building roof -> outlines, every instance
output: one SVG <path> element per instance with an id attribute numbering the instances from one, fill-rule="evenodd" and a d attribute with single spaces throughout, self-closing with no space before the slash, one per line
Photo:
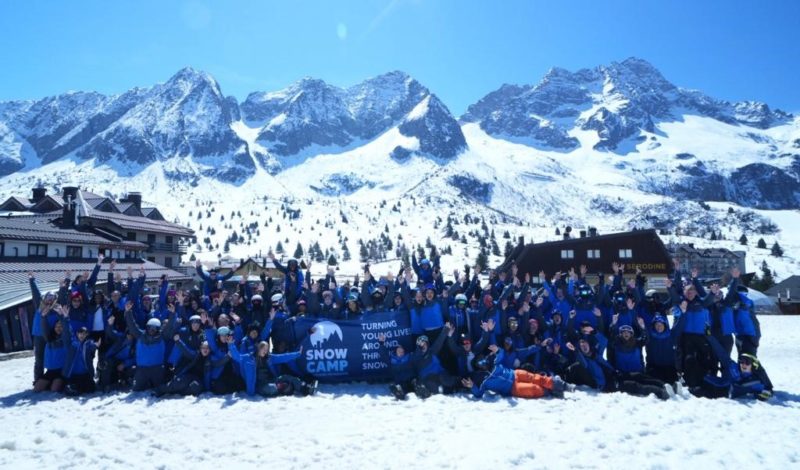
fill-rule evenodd
<path id="1" fill-rule="evenodd" d="M 58 283 L 65 277 L 65 271 L 72 271 L 73 276 L 93 269 L 96 263 L 91 261 L 83 262 L 59 262 L 52 259 L 48 259 L 40 261 L 27 260 L 23 262 L 0 262 L 0 310 L 19 305 L 32 299 L 27 273 L 32 272 L 36 279 L 39 289 L 43 293 L 49 290 L 58 290 Z M 156 280 L 165 273 L 170 281 L 190 281 L 191 277 L 160 265 L 147 261 L 118 262 L 115 272 L 125 274 L 130 265 L 137 277 L 140 267 L 144 266 L 148 280 Z M 103 263 L 98 278 L 98 285 L 106 283 L 109 263 Z"/>
<path id="2" fill-rule="evenodd" d="M 733 256 L 743 258 L 745 257 L 745 251 L 734 251 L 723 248 L 696 248 L 692 245 L 688 244 L 676 244 L 669 246 L 670 251 L 675 252 L 679 250 L 684 251 L 690 254 L 702 257 L 723 256 Z"/>
<path id="3" fill-rule="evenodd" d="M 13 205 L 17 207 L 21 208 L 21 210 L 25 210 L 30 209 L 34 204 L 27 199 L 15 196 L 10 197 L 4 202 L 0 206 L 1 207 L 5 207 L 9 205 Z"/>
<path id="4" fill-rule="evenodd" d="M 150 232 L 163 233 L 185 237 L 194 237 L 194 231 L 181 225 L 161 220 L 156 220 L 147 218 L 115 213 L 111 213 L 94 210 L 89 209 L 88 213 L 80 219 L 104 221 L 109 222 L 124 230 L 132 230 Z"/>
<path id="5" fill-rule="evenodd" d="M 86 229 L 62 228 L 55 222 L 52 216 L 42 215 L 34 216 L 12 216 L 0 217 L 0 239 L 13 240 L 75 243 L 97 245 L 120 245 L 136 249 L 146 248 L 148 246 L 140 242 L 127 241 L 121 240 L 117 241 L 106 238 Z"/>
<path id="6" fill-rule="evenodd" d="M 772 297 L 777 297 L 778 295 L 785 296 L 787 288 L 791 291 L 793 299 L 794 298 L 800 299 L 800 275 L 794 275 L 787 278 L 766 291 L 765 294 L 766 294 Z"/>

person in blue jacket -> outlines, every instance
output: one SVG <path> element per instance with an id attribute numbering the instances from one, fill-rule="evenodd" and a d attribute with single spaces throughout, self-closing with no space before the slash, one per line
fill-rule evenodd
<path id="1" fill-rule="evenodd" d="M 146 322 L 146 330 L 140 329 L 134 320 L 133 307 L 133 301 L 127 301 L 125 308 L 125 318 L 128 330 L 137 340 L 136 351 L 136 370 L 133 383 L 133 391 L 142 391 L 162 385 L 165 381 L 165 338 L 171 338 L 177 326 L 177 312 L 174 306 L 170 306 L 170 316 L 166 326 L 162 327 L 161 321 L 156 318 L 152 318 Z"/>
<path id="2" fill-rule="evenodd" d="M 566 343 L 566 349 L 574 355 L 574 361 L 566 368 L 565 379 L 568 383 L 579 385 L 585 385 L 597 390 L 605 392 L 613 391 L 616 389 L 614 381 L 614 368 L 607 361 L 597 354 L 596 346 L 598 340 L 592 336 L 583 336 L 577 341 L 578 347 L 575 346 L 573 342 Z"/>
<path id="3" fill-rule="evenodd" d="M 565 382 L 558 376 L 551 377 L 532 373 L 525 370 L 513 370 L 502 365 L 504 352 L 495 345 L 490 345 L 489 348 L 491 352 L 488 356 L 476 361 L 476 367 L 480 370 L 470 378 L 461 379 L 462 385 L 471 390 L 473 395 L 477 398 L 482 398 L 486 392 L 492 392 L 501 396 L 523 398 L 540 398 L 548 395 L 558 398 L 562 398 L 565 390 L 573 391 L 572 387 Z"/>
<path id="4" fill-rule="evenodd" d="M 66 342 L 66 349 L 67 357 L 65 361 L 65 366 L 63 370 L 63 375 L 66 381 L 65 394 L 70 395 L 77 395 L 85 393 L 93 393 L 96 389 L 96 384 L 94 380 L 95 371 L 93 362 L 95 353 L 100 344 L 101 339 L 96 342 L 90 340 L 88 328 L 82 327 L 76 332 L 75 336 L 71 335 L 69 321 L 65 326 L 67 330 L 66 335 L 73 339 Z"/>
<path id="5" fill-rule="evenodd" d="M 219 276 L 217 270 L 213 269 L 208 273 L 204 273 L 201 261 L 197 259 L 196 264 L 196 271 L 198 275 L 203 281 L 203 294 L 206 296 L 211 297 L 212 293 L 218 292 L 219 288 L 219 283 L 220 281 L 224 282 L 231 278 L 236 272 L 232 270 L 224 276 Z"/>
<path id="6" fill-rule="evenodd" d="M 737 290 L 738 270 L 735 269 L 731 274 L 736 273 L 736 279 L 731 279 L 728 283 L 728 289 L 725 295 L 719 285 L 715 283 L 710 288 L 710 292 L 706 304 L 710 314 L 711 320 L 711 333 L 723 347 L 729 357 L 733 348 L 734 342 L 735 325 L 733 307 L 739 299 Z M 719 364 L 720 371 L 724 365 Z"/>
<path id="7" fill-rule="evenodd" d="M 405 399 L 408 393 L 412 392 L 415 387 L 415 372 L 411 354 L 406 353 L 405 347 L 398 343 L 396 347 L 392 350 L 387 347 L 385 334 L 381 333 L 377 337 L 379 344 L 379 352 L 383 361 L 389 365 L 390 370 L 392 377 L 392 382 L 389 388 L 390 392 L 399 400 Z"/>
<path id="8" fill-rule="evenodd" d="M 760 324 L 755 313 L 754 302 L 747 296 L 748 288 L 740 284 L 738 270 L 733 273 L 733 278 L 729 290 L 736 292 L 736 296 L 731 299 L 731 307 L 734 320 L 735 340 L 736 347 L 739 354 L 750 354 L 756 357 L 761 335 Z"/>
<path id="9" fill-rule="evenodd" d="M 706 375 L 700 386 L 692 388 L 690 392 L 697 396 L 712 398 L 726 397 L 735 399 L 744 398 L 755 398 L 762 401 L 769 400 L 773 394 L 773 386 L 762 364 L 754 355 L 747 353 L 740 354 L 737 361 L 732 360 L 723 347 L 715 338 L 711 337 L 709 341 L 718 361 L 724 364 L 721 377 L 714 375 Z"/>
<path id="10" fill-rule="evenodd" d="M 187 395 L 198 395 L 202 393 L 211 391 L 212 371 L 216 368 L 222 367 L 230 358 L 226 355 L 221 358 L 214 359 L 211 354 L 211 349 L 207 341 L 203 341 L 196 350 L 190 350 L 178 334 L 174 334 L 173 339 L 177 347 L 173 348 L 181 354 L 180 366 L 175 369 L 175 373 L 172 379 L 166 383 L 156 387 L 153 394 L 158 397 L 168 394 Z"/>
<path id="11" fill-rule="evenodd" d="M 424 258 L 417 264 L 416 254 L 412 252 L 412 267 L 418 279 L 419 284 L 423 285 L 432 284 L 434 283 L 434 268 L 438 267 L 439 259 L 435 257 L 433 266 L 429 260 Z"/>
<path id="12" fill-rule="evenodd" d="M 63 389 L 64 383 L 62 373 L 66 360 L 66 342 L 70 340 L 68 329 L 63 326 L 69 322 L 67 311 L 57 304 L 45 305 L 40 311 L 38 319 L 34 320 L 40 322 L 40 330 L 45 342 L 43 360 L 44 373 L 34 384 L 34 392 L 47 391 L 59 392 Z M 51 310 L 56 312 L 57 319 L 51 328 L 49 321 Z"/>
<path id="13" fill-rule="evenodd" d="M 658 379 L 645 374 L 645 368 L 642 350 L 648 340 L 643 318 L 638 318 L 639 336 L 635 336 L 635 331 L 630 325 L 623 325 L 618 329 L 618 333 L 609 344 L 609 361 L 615 368 L 618 389 L 631 395 L 640 396 L 646 396 L 652 393 L 661 399 L 665 400 L 676 394 L 671 386 Z"/>
<path id="14" fill-rule="evenodd" d="M 661 315 L 657 315 L 652 319 L 650 328 L 648 332 L 645 349 L 646 353 L 646 366 L 645 370 L 647 374 L 664 382 L 672 384 L 677 382 L 677 375 L 675 345 L 674 339 L 671 333 L 667 318 Z"/>
<path id="15" fill-rule="evenodd" d="M 412 360 L 417 376 L 417 382 L 415 390 L 415 394 L 421 398 L 427 398 L 430 394 L 438 391 L 442 393 L 448 394 L 453 392 L 456 382 L 456 378 L 448 373 L 444 368 L 441 363 L 438 356 L 443 346 L 446 339 L 445 329 L 449 330 L 450 324 L 445 324 L 440 331 L 435 342 L 431 345 L 429 338 L 425 335 L 419 336 L 416 341 L 416 348 L 412 355 Z"/>
<path id="16" fill-rule="evenodd" d="M 290 307 L 290 311 L 294 314 L 294 310 L 292 310 L 302 295 L 304 283 L 304 277 L 298 261 L 293 258 L 288 261 L 285 267 L 276 259 L 271 250 L 268 255 L 273 264 L 284 276 L 284 280 L 283 293 L 286 298 L 286 304 Z"/>
<path id="17" fill-rule="evenodd" d="M 269 345 L 263 341 L 258 344 L 256 353 L 240 353 L 237 349 L 232 347 L 229 351 L 234 361 L 240 365 L 240 369 L 246 385 L 245 389 L 249 395 L 259 395 L 263 397 L 273 397 L 279 395 L 312 395 L 316 388 L 316 382 L 309 384 L 295 376 L 287 374 L 280 374 L 278 366 L 296 361 L 302 354 L 303 349 L 302 344 L 297 351 L 280 354 L 270 354 Z"/>
<path id="18" fill-rule="evenodd" d="M 56 293 L 48 292 L 42 296 L 33 273 L 29 272 L 29 280 L 32 296 L 32 303 L 36 308 L 31 327 L 31 333 L 33 338 L 34 354 L 34 383 L 44 375 L 44 356 L 47 340 L 43 332 L 39 318 L 43 310 L 47 312 L 46 317 L 49 328 L 52 329 L 60 318 L 53 308 L 57 299 Z"/>
<path id="19" fill-rule="evenodd" d="M 711 349 L 707 339 L 710 334 L 710 317 L 709 312 L 699 294 L 696 284 L 690 284 L 684 287 L 682 300 L 678 295 L 676 285 L 670 290 L 674 303 L 673 315 L 679 317 L 673 328 L 673 333 L 678 354 L 681 359 L 678 371 L 679 375 L 683 376 L 687 385 L 696 386 L 701 383 L 706 373 L 716 369 L 716 361 L 712 358 Z"/>
<path id="20" fill-rule="evenodd" d="M 475 372 L 473 360 L 484 351 L 488 344 L 489 340 L 489 332 L 494 329 L 494 323 L 490 318 L 487 322 L 482 323 L 481 328 L 482 333 L 481 338 L 477 343 L 473 345 L 470 336 L 462 333 L 459 337 L 459 344 L 456 344 L 455 338 L 457 331 L 452 324 L 447 334 L 447 339 L 448 347 L 453 355 L 456 359 L 457 369 L 457 374 L 460 378 L 464 378 L 468 377 Z"/>
<path id="21" fill-rule="evenodd" d="M 132 385 L 135 362 L 135 337 L 128 331 L 115 328 L 117 320 L 116 316 L 110 316 L 106 322 L 104 343 L 109 345 L 105 352 L 101 354 L 97 365 L 100 387 L 105 393 L 109 392 L 113 386 L 128 386 Z"/>

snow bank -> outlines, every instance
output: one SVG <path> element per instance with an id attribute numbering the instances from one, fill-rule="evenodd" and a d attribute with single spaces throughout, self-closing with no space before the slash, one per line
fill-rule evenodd
<path id="1" fill-rule="evenodd" d="M 263 400 L 240 397 L 208 397 L 153 400 L 146 394 L 117 394 L 75 399 L 29 393 L 33 359 L 21 359 L 0 363 L 4 379 L 0 383 L 0 468 L 86 467 L 175 468 L 208 467 L 223 463 L 234 469 L 270 466 L 282 468 L 441 468 L 517 467 L 527 468 L 605 468 L 732 467 L 788 468 L 800 462 L 800 374 L 796 360 L 800 355 L 800 317 L 762 317 L 764 336 L 761 357 L 778 391 L 770 403 L 689 398 L 663 402 L 651 397 L 644 398 L 579 391 L 562 400 L 534 400 L 500 399 L 477 401 L 464 397 L 435 396 L 423 402 L 412 395 L 407 402 L 395 402 L 382 385 L 323 385 L 316 397 Z"/>

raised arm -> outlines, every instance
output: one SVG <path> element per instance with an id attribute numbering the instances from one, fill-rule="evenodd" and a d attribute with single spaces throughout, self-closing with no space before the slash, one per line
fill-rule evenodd
<path id="1" fill-rule="evenodd" d="M 41 302 L 41 294 L 37 284 L 34 276 L 32 272 L 29 272 L 29 282 L 32 295 L 32 300 L 34 308 L 38 308 Z"/>
<path id="2" fill-rule="evenodd" d="M 104 258 L 103 254 L 98 254 L 97 261 L 96 265 L 95 265 L 87 282 L 87 289 L 90 290 L 96 285 L 102 262 Z"/>
<path id="3" fill-rule="evenodd" d="M 129 299 L 125 306 L 125 319 L 127 328 L 130 333 L 137 339 L 138 339 L 144 335 L 144 331 L 137 326 L 134 319 L 133 310 L 133 302 Z"/>

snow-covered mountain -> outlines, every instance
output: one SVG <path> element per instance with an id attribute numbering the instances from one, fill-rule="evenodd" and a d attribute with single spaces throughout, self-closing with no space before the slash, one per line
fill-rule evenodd
<path id="1" fill-rule="evenodd" d="M 391 72 L 342 89 L 308 77 L 280 91 L 251 93 L 243 103 L 224 95 L 216 81 L 206 73 L 184 68 L 163 84 L 111 96 L 94 93 L 70 93 L 38 101 L 0 102 L 0 198 L 20 194 L 40 182 L 53 189 L 72 181 L 96 192 L 118 197 L 128 191 L 142 191 L 146 200 L 199 232 L 195 255 L 210 258 L 224 252 L 241 258 L 282 243 L 286 249 L 315 242 L 342 261 L 345 245 L 353 254 L 350 268 L 356 269 L 360 240 L 413 248 L 430 240 L 441 250 L 449 245 L 452 263 L 472 262 L 480 249 L 478 242 L 484 220 L 498 235 L 509 232 L 507 242 L 519 236 L 540 241 L 554 238 L 555 228 L 596 226 L 603 233 L 637 227 L 658 227 L 668 239 L 748 250 L 751 269 L 767 259 L 779 278 L 797 272 L 800 241 L 800 119 L 757 102 L 729 103 L 674 86 L 644 60 L 630 60 L 575 72 L 554 68 L 537 85 L 504 85 L 477 102 L 457 121 L 437 96 L 404 72 Z M 752 240 L 778 241 L 787 255 L 782 259 L 769 257 L 769 251 L 737 244 L 742 233 Z M 708 241 L 712 232 L 723 241 Z"/>

